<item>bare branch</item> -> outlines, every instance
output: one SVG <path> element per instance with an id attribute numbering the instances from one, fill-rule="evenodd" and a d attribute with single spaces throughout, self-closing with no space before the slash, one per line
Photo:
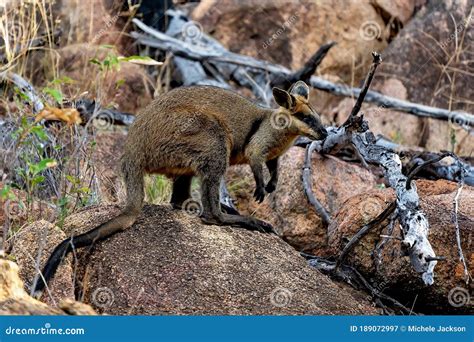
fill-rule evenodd
<path id="1" fill-rule="evenodd" d="M 411 184 L 412 180 L 418 173 L 420 171 L 427 166 L 437 162 L 448 156 L 452 156 L 454 154 L 447 152 L 449 153 L 444 153 L 434 158 L 424 162 L 416 167 L 412 170 L 409 172 L 406 183 L 406 189 L 409 190 L 411 189 Z"/>
<path id="2" fill-rule="evenodd" d="M 307 146 L 305 156 L 305 162 L 303 167 L 302 174 L 303 187 L 306 195 L 310 203 L 311 203 L 319 217 L 322 219 L 322 222 L 325 227 L 328 227 L 331 221 L 330 216 L 328 212 L 318 200 L 314 194 L 312 188 L 312 166 L 311 159 L 313 152 L 315 148 L 315 145 L 311 144 Z"/>
<path id="3" fill-rule="evenodd" d="M 453 200 L 454 212 L 453 214 L 457 246 L 459 255 L 459 260 L 463 265 L 466 284 L 468 284 L 471 277 L 466 262 L 463 252 L 461 243 L 460 230 L 458 218 L 458 214 L 459 198 L 462 190 L 464 186 L 464 175 L 465 171 L 461 166 L 460 179 L 459 177 L 458 188 L 456 194 Z"/>
<path id="4" fill-rule="evenodd" d="M 273 74 L 271 77 L 271 81 L 270 83 L 271 87 L 278 87 L 283 89 L 288 90 L 292 84 L 299 80 L 309 83 L 311 77 L 315 72 L 317 68 L 329 51 L 337 43 L 331 41 L 321 46 L 308 60 L 303 67 L 295 72 L 288 75 L 280 74 Z"/>
<path id="5" fill-rule="evenodd" d="M 335 153 L 345 147 L 353 145 L 366 162 L 379 165 L 383 168 L 385 177 L 391 187 L 395 190 L 397 198 L 396 204 L 399 220 L 404 236 L 402 243 L 407 249 L 412 265 L 417 272 L 422 273 L 422 278 L 426 284 L 433 284 L 434 268 L 437 262 L 435 254 L 428 239 L 429 224 L 425 215 L 420 208 L 418 195 L 415 188 L 406 189 L 407 178 L 402 172 L 402 164 L 400 158 L 396 153 L 385 147 L 377 145 L 375 137 L 368 127 L 362 116 L 354 116 L 350 115 L 346 123 L 338 128 L 329 128 L 327 138 L 323 141 L 315 141 L 311 143 L 318 152 L 325 154 Z M 374 63 L 379 62 L 374 58 Z"/>
<path id="6" fill-rule="evenodd" d="M 373 62 L 371 66 L 367 76 L 365 80 L 361 91 L 360 92 L 355 105 L 354 106 L 351 112 L 350 117 L 353 117 L 357 115 L 360 110 L 361 107 L 369 88 L 373 78 L 376 70 L 378 66 L 382 61 L 381 55 L 376 52 L 372 52 L 373 60 Z"/>
<path id="7" fill-rule="evenodd" d="M 362 227 L 351 239 L 346 245 L 341 253 L 338 258 L 336 264 L 336 268 L 342 264 L 349 253 L 362 238 L 373 228 L 378 226 L 390 216 L 391 216 L 397 207 L 396 202 L 392 202 L 382 213 L 373 220 L 367 224 Z"/>
<path id="8" fill-rule="evenodd" d="M 389 304 L 398 309 L 401 313 L 406 314 L 411 313 L 409 309 L 395 299 L 385 294 L 371 285 L 356 269 L 348 265 L 342 264 L 338 267 L 336 267 L 336 262 L 332 261 L 316 256 L 304 253 L 299 253 L 308 260 L 308 264 L 312 267 L 344 281 L 357 289 L 363 288 L 368 292 L 376 299 L 380 299 L 376 303 L 389 313 L 391 313 L 389 309 L 384 305 L 382 301 L 388 302 Z"/>

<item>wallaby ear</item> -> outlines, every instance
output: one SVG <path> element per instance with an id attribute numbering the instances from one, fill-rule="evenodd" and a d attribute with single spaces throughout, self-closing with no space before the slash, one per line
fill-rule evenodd
<path id="1" fill-rule="evenodd" d="M 291 109 L 294 104 L 294 99 L 292 95 L 291 95 L 286 91 L 282 89 L 275 87 L 272 90 L 274 99 L 278 105 L 287 109 Z"/>
<path id="2" fill-rule="evenodd" d="M 296 81 L 298 82 L 294 83 L 290 89 L 290 94 L 295 95 L 301 96 L 307 100 L 309 99 L 309 88 L 307 84 L 303 81 Z"/>

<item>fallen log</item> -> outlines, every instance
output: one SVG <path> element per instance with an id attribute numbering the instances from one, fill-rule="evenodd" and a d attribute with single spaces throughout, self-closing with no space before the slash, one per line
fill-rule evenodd
<path id="1" fill-rule="evenodd" d="M 286 78 L 291 78 L 295 73 L 283 66 L 274 64 L 251 57 L 238 54 L 229 51 L 201 32 L 201 36 L 206 38 L 194 40 L 193 42 L 187 42 L 171 37 L 148 26 L 136 18 L 132 20 L 145 34 L 131 31 L 131 35 L 138 43 L 165 51 L 169 51 L 178 56 L 197 61 L 211 63 L 219 70 L 219 64 L 230 64 L 246 68 L 251 73 L 265 75 L 259 85 L 266 92 L 270 92 L 271 79 Z M 387 96 L 374 91 L 368 91 L 364 98 L 366 103 L 373 103 L 384 108 L 388 108 L 422 117 L 427 117 L 454 123 L 466 130 L 471 131 L 474 126 L 474 115 L 469 113 L 438 108 L 410 102 Z M 352 97 L 359 96 L 362 90 L 361 88 L 352 88 L 346 85 L 333 83 L 316 76 L 310 76 L 309 83 L 313 88 L 325 91 L 339 96 Z M 262 94 L 255 94 L 260 98 Z"/>

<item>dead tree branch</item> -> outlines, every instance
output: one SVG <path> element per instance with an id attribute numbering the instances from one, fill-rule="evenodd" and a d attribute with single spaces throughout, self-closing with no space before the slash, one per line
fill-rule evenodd
<path id="1" fill-rule="evenodd" d="M 318 215 L 322 220 L 323 225 L 327 228 L 331 221 L 329 213 L 319 201 L 314 194 L 312 188 L 312 166 L 311 157 L 313 153 L 315 146 L 311 144 L 307 146 L 305 154 L 305 160 L 302 172 L 302 176 L 303 188 L 308 200 L 312 205 Z"/>
<path id="2" fill-rule="evenodd" d="M 170 52 L 177 56 L 196 61 L 211 63 L 223 74 L 229 75 L 229 69 L 231 74 L 239 67 L 247 68 L 250 73 L 258 76 L 260 86 L 270 92 L 271 79 L 290 79 L 295 73 L 282 66 L 239 54 L 230 52 L 213 39 L 202 33 L 201 39 L 190 42 L 177 39 L 155 30 L 135 18 L 132 22 L 145 33 L 132 32 L 131 36 L 140 44 Z M 422 105 L 386 96 L 374 91 L 367 91 L 364 97 L 364 102 L 373 104 L 418 116 L 453 122 L 470 131 L 474 125 L 474 115 L 467 113 Z M 363 88 L 353 88 L 340 84 L 336 84 L 315 76 L 310 76 L 309 83 L 312 87 L 340 96 L 350 97 L 359 96 Z M 301 72 L 303 77 L 307 72 Z"/>
<path id="3" fill-rule="evenodd" d="M 459 222 L 458 219 L 458 214 L 459 198 L 462 190 L 464 186 L 465 172 L 466 170 L 460 165 L 461 172 L 459 177 L 458 188 L 455 196 L 453 200 L 453 204 L 454 208 L 453 213 L 454 218 L 453 218 L 455 229 L 457 247 L 459 255 L 459 260 L 463 265 L 466 284 L 468 284 L 471 277 L 466 262 L 462 248 L 461 242 Z M 461 162 L 457 158 L 458 163 Z"/>
<path id="4" fill-rule="evenodd" d="M 135 119 L 135 115 L 128 113 L 122 112 L 114 109 L 108 108 L 101 108 L 100 105 L 93 100 L 83 98 L 76 101 L 72 105 L 77 109 L 81 116 L 84 125 L 91 120 L 96 118 L 104 120 L 111 124 L 118 125 L 128 126 L 132 124 Z"/>
<path id="5" fill-rule="evenodd" d="M 28 99 L 34 113 L 39 113 L 44 107 L 43 103 L 41 99 L 36 92 L 33 86 L 27 81 L 19 75 L 9 71 L 0 72 L 0 81 L 5 81 L 13 83 Z"/>
<path id="6" fill-rule="evenodd" d="M 310 83 L 310 78 L 315 72 L 317 68 L 325 57 L 329 51 L 337 42 L 330 42 L 321 46 L 308 60 L 303 67 L 295 72 L 288 75 L 278 74 L 272 74 L 270 83 L 271 87 L 278 87 L 286 90 L 290 88 L 291 85 L 299 80 L 301 80 L 306 83 Z"/>
<path id="7" fill-rule="evenodd" d="M 366 280 L 364 276 L 353 267 L 345 264 L 340 264 L 338 267 L 336 262 L 316 256 L 304 253 L 299 253 L 308 260 L 308 265 L 335 278 L 345 282 L 357 289 L 362 289 L 369 293 L 380 307 L 388 314 L 394 314 L 393 310 L 386 306 L 384 302 L 396 309 L 402 314 L 409 314 L 410 310 L 395 299 L 385 294 L 370 284 L 370 282 Z"/>
<path id="8" fill-rule="evenodd" d="M 346 245 L 343 250 L 340 254 L 337 260 L 336 265 L 336 269 L 342 264 L 349 253 L 355 246 L 371 229 L 379 226 L 383 222 L 387 219 L 393 214 L 397 207 L 396 202 L 392 202 L 380 215 L 370 222 L 362 227 L 351 239 Z"/>
<path id="9" fill-rule="evenodd" d="M 324 154 L 334 153 L 346 146 L 353 145 L 366 162 L 380 165 L 389 184 L 395 191 L 397 196 L 396 207 L 398 214 L 398 218 L 404 234 L 402 243 L 406 248 L 410 257 L 411 263 L 416 271 L 422 274 L 422 278 L 426 284 L 433 284 L 434 268 L 437 262 L 435 254 L 428 239 L 429 225 L 425 215 L 420 208 L 418 195 L 415 188 L 406 189 L 408 179 L 402 172 L 402 164 L 398 155 L 385 147 L 376 145 L 376 140 L 373 134 L 368 128 L 367 122 L 363 120 L 363 116 L 353 116 L 354 109 L 345 124 L 338 128 L 330 128 L 328 137 L 323 141 L 312 141 L 314 150 Z M 360 99 L 356 102 L 360 103 L 370 84 L 370 73 L 366 80 L 364 90 L 360 92 Z M 374 53 L 374 64 L 379 64 L 379 58 Z"/>
<path id="10" fill-rule="evenodd" d="M 414 153 L 408 152 L 403 152 L 404 155 L 411 157 L 409 162 L 405 166 L 406 169 L 413 170 L 419 165 L 423 165 L 423 167 L 417 171 L 411 178 L 419 177 L 426 179 L 444 179 L 455 182 L 459 181 L 460 172 L 463 172 L 464 180 L 464 184 L 474 186 L 474 166 L 464 161 L 459 157 L 452 153 L 441 153 L 441 154 L 430 152 L 418 152 Z M 439 161 L 448 156 L 453 158 L 455 162 L 450 164 L 443 164 Z"/>
<path id="11" fill-rule="evenodd" d="M 437 162 L 448 156 L 452 156 L 454 154 L 450 153 L 444 153 L 434 158 L 424 162 L 420 164 L 411 170 L 408 174 L 406 185 L 407 190 L 411 190 L 411 183 L 413 179 L 418 173 L 420 171 L 427 166 Z"/>
<path id="12" fill-rule="evenodd" d="M 356 102 L 346 123 L 347 125 L 350 119 L 356 116 L 359 112 L 369 89 L 369 87 L 375 74 L 375 72 L 378 66 L 382 61 L 381 56 L 377 53 L 373 52 L 372 54 L 373 58 L 373 62 L 371 66 L 367 76 L 364 82 L 362 89 L 359 94 Z"/>

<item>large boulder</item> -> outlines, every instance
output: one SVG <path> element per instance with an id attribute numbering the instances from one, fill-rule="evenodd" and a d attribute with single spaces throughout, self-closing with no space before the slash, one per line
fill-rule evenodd
<path id="1" fill-rule="evenodd" d="M 374 82 L 374 88 L 378 88 L 386 81 L 390 79 L 398 79 L 406 89 L 407 101 L 454 110 L 465 111 L 470 113 L 474 112 L 474 106 L 471 100 L 474 96 L 473 76 L 470 64 L 473 48 L 474 29 L 472 23 L 472 2 L 460 0 L 452 1 L 431 1 L 419 11 L 387 48 L 382 53 L 384 61 L 378 69 Z M 454 141 L 455 153 L 470 155 L 474 147 L 474 139 L 469 133 L 460 128 L 459 123 L 463 123 L 463 117 L 454 117 L 451 124 L 446 122 L 432 119 L 419 119 L 423 125 L 417 135 L 419 145 L 425 147 L 429 150 L 449 150 Z M 389 120 L 390 116 L 386 114 L 385 118 Z"/>
<path id="2" fill-rule="evenodd" d="M 371 56 L 366 51 L 380 51 L 384 49 L 390 36 L 390 29 L 386 29 L 386 23 L 374 5 L 369 2 L 343 1 L 267 1 L 247 0 L 243 1 L 231 0 L 218 1 L 214 0 L 204 0 L 192 11 L 192 18 L 202 24 L 205 31 L 210 33 L 232 51 L 281 64 L 293 69 L 301 67 L 321 45 L 331 40 L 338 42 L 331 50 L 318 69 L 320 73 L 337 75 L 344 81 L 356 80 L 365 74 L 366 68 L 371 63 Z"/>
<path id="3" fill-rule="evenodd" d="M 116 45 L 119 50 L 130 51 L 131 40 L 126 36 L 131 26 L 127 21 L 131 12 L 122 11 L 123 1 L 117 0 L 59 0 L 56 7 L 54 14 L 63 32 L 68 32 L 61 41 L 62 47 L 69 44 L 86 43 L 99 45 L 106 44 Z"/>
<path id="4" fill-rule="evenodd" d="M 386 20 L 395 20 L 399 22 L 403 25 L 407 23 L 411 18 L 417 8 L 426 2 L 425 0 L 399 0 L 395 1 L 391 0 L 376 0 L 372 2 L 373 5 Z"/>
<path id="5" fill-rule="evenodd" d="M 86 252 L 78 258 L 82 268 L 78 273 L 82 279 L 84 300 L 102 313 L 123 315 L 128 314 L 328 314 L 375 314 L 376 310 L 365 300 L 356 299 L 352 294 L 333 282 L 326 276 L 309 267 L 300 254 L 278 237 L 237 228 L 203 225 L 198 218 L 190 216 L 183 211 L 172 210 L 169 206 L 146 206 L 136 223 L 130 228 L 96 245 L 92 251 Z M 87 230 L 100 224 L 119 212 L 118 206 L 100 206 L 84 210 L 69 217 L 70 225 L 66 230 L 80 232 Z"/>
<path id="6" fill-rule="evenodd" d="M 282 237 L 298 250 L 320 255 L 326 254 L 327 244 L 327 230 L 323 225 L 321 220 L 309 203 L 303 189 L 302 178 L 302 169 L 304 162 L 305 150 L 298 147 L 292 147 L 280 160 L 279 168 L 280 176 L 276 191 L 267 196 L 262 204 L 258 204 L 253 198 L 253 192 L 256 186 L 249 166 L 239 166 L 231 168 L 227 175 L 227 183 L 232 195 L 237 201 L 237 207 L 242 213 L 255 215 L 257 217 L 271 222 Z M 357 194 L 364 193 L 377 187 L 377 178 L 368 170 L 354 163 L 348 163 L 332 156 L 323 157 L 315 152 L 312 157 L 312 189 L 318 199 L 331 214 L 335 214 L 347 199 Z"/>
<path id="7" fill-rule="evenodd" d="M 379 290 L 392 295 L 409 306 L 413 306 L 415 312 L 436 313 L 444 314 L 473 312 L 470 300 L 472 293 L 472 280 L 467 284 L 463 266 L 459 259 L 455 230 L 453 221 L 454 209 L 453 202 L 457 189 L 456 183 L 442 180 L 438 181 L 416 181 L 417 187 L 421 200 L 421 208 L 427 216 L 430 227 L 429 240 L 438 256 L 446 257 L 446 261 L 439 261 L 435 268 L 435 283 L 427 287 L 409 263 L 409 258 L 405 257 L 399 240 L 391 239 L 386 242 L 379 259 L 374 252 L 376 246 L 381 239 L 380 234 L 387 234 L 386 229 L 374 229 L 356 245 L 345 262 L 354 266 L 369 279 L 373 280 Z M 375 218 L 395 199 L 392 189 L 377 190 L 354 196 L 346 201 L 335 217 L 329 229 L 329 244 L 332 248 L 332 255 L 338 255 L 350 239 L 362 226 Z M 459 209 L 458 216 L 462 249 L 470 274 L 474 272 L 474 249 L 472 243 L 474 231 L 474 188 L 465 186 L 459 197 Z M 393 231 L 393 237 L 401 237 L 400 226 L 396 224 Z"/>

